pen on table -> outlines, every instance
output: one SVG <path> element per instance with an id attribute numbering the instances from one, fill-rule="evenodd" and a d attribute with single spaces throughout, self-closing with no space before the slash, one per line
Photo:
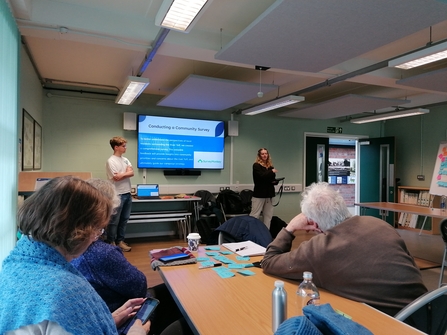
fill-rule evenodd
<path id="1" fill-rule="evenodd" d="M 213 263 L 215 264 L 211 265 L 200 266 L 199 269 L 201 269 L 213 267 L 218 267 L 222 265 L 222 263 Z"/>
<path id="2" fill-rule="evenodd" d="M 243 250 L 247 248 L 246 246 L 239 248 L 235 250 L 237 252 Z"/>

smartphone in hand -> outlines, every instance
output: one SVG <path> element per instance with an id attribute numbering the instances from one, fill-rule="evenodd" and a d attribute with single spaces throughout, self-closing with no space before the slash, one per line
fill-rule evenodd
<path id="1" fill-rule="evenodd" d="M 126 335 L 134 323 L 136 319 L 140 319 L 142 322 L 142 324 L 145 324 L 149 319 L 152 314 L 159 303 L 159 300 L 158 300 L 154 298 L 147 298 L 144 302 L 141 307 L 133 317 L 123 326 L 119 332 L 119 334 L 124 335 Z"/>

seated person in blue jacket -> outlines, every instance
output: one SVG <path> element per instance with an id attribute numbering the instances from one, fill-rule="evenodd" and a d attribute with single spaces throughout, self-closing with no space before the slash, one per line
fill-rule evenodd
<path id="1" fill-rule="evenodd" d="M 52 179 L 25 201 L 18 211 L 18 228 L 23 234 L 15 247 L 4 261 L 0 275 L 0 299 L 1 303 L 0 324 L 0 334 L 28 325 L 37 324 L 45 320 L 58 323 L 65 331 L 75 334 L 117 334 L 117 328 L 134 315 L 144 301 L 143 297 L 128 300 L 112 314 L 104 302 L 84 277 L 69 261 L 78 257 L 101 235 L 108 223 L 113 210 L 113 203 L 108 197 L 87 182 L 73 176 L 66 176 Z M 143 325 L 138 319 L 131 328 L 131 335 L 146 335 L 150 327 L 150 321 Z"/>
<path id="2" fill-rule="evenodd" d="M 420 272 L 408 250 L 404 241 L 392 226 L 376 217 L 351 215 L 342 196 L 327 183 L 319 183 L 308 186 L 302 194 L 301 213 L 292 219 L 286 227 L 282 229 L 272 243 L 268 246 L 261 264 L 264 272 L 269 274 L 300 281 L 305 270 L 313 273 L 313 281 L 319 287 L 346 298 L 371 305 L 392 317 L 404 307 L 427 291 Z M 303 242 L 296 248 L 291 250 L 295 232 L 301 230 L 317 232 L 309 241 Z"/>
<path id="3" fill-rule="evenodd" d="M 94 241 L 82 255 L 71 262 L 84 276 L 107 305 L 111 313 L 129 299 L 141 297 L 148 297 L 152 296 L 161 302 L 151 317 L 151 325 L 150 334 L 159 334 L 168 326 L 182 317 L 181 313 L 169 292 L 166 285 L 162 284 L 148 289 L 146 276 L 125 258 L 122 251 L 119 247 L 108 244 L 100 238 Z M 120 200 L 112 183 L 106 180 L 94 178 L 86 181 L 99 190 L 113 202 L 115 208 L 119 206 Z M 179 320 L 180 324 L 183 329 L 183 334 L 188 333 L 189 328 L 183 320 Z"/>

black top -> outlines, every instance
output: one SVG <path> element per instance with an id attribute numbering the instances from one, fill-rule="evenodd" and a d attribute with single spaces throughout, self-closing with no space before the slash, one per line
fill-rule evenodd
<path id="1" fill-rule="evenodd" d="M 253 163 L 253 174 L 254 188 L 253 197 L 260 198 L 273 198 L 275 195 L 275 190 L 273 182 L 275 181 L 276 174 L 272 170 L 275 168 L 272 166 L 267 168 L 258 163 Z"/>

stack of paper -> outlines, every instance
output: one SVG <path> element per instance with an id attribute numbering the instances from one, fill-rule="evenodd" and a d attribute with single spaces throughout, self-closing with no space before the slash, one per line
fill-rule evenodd
<path id="1" fill-rule="evenodd" d="M 229 243 L 224 243 L 221 245 L 241 256 L 255 256 L 264 255 L 266 250 L 266 248 L 251 241 L 243 241 L 245 242 Z"/>

